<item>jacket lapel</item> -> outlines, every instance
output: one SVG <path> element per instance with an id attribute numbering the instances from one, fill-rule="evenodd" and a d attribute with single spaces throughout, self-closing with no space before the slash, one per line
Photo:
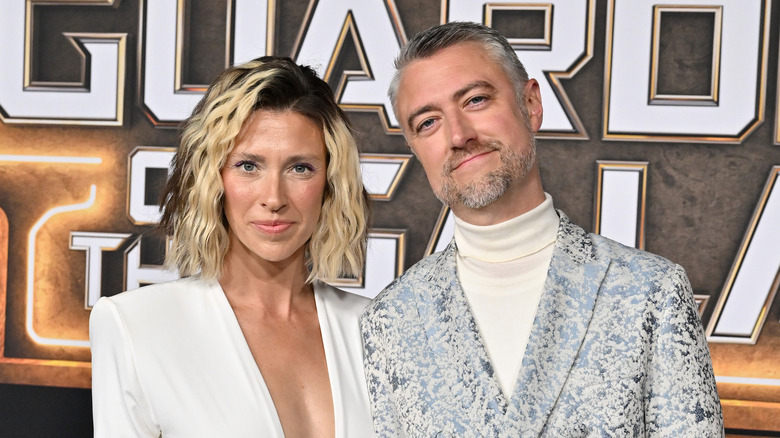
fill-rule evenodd
<path id="1" fill-rule="evenodd" d="M 458 407 L 457 411 L 466 413 L 465 417 L 453 419 L 458 423 L 477 429 L 500 424 L 508 406 L 507 402 L 494 375 L 494 371 L 480 337 L 477 326 L 459 280 L 457 272 L 455 256 L 456 245 L 452 242 L 441 254 L 439 259 L 425 275 L 424 283 L 430 286 L 421 291 L 417 304 L 419 314 L 425 326 L 427 340 L 445 384 L 444 393 L 449 392 Z"/>
<path id="2" fill-rule="evenodd" d="M 563 213 L 559 212 L 561 219 L 556 242 L 542 297 L 540 301 L 508 413 L 510 423 L 519 428 L 520 436 L 539 436 L 556 402 L 579 351 L 591 318 L 596 297 L 610 261 L 608 257 L 596 258 L 590 237 L 583 229 L 573 224 Z"/>

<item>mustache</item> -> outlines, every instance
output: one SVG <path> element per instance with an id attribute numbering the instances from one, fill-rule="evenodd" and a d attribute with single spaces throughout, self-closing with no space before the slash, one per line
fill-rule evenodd
<path id="1" fill-rule="evenodd" d="M 492 140 L 487 142 L 479 141 L 473 142 L 467 147 L 459 149 L 452 153 L 445 163 L 443 169 L 443 174 L 448 175 L 461 163 L 468 157 L 488 152 L 496 151 L 503 148 L 503 144 L 497 140 Z"/>

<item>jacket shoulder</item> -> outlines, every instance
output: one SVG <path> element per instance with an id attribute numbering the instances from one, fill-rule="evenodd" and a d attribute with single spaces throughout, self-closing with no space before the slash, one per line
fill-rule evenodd
<path id="1" fill-rule="evenodd" d="M 431 275 L 437 271 L 445 262 L 447 252 L 454 250 L 452 242 L 444 251 L 438 252 L 425 257 L 416 263 L 388 285 L 374 298 L 364 311 L 362 318 L 373 318 L 380 314 L 387 315 L 390 308 L 402 315 L 404 309 L 414 305 L 421 290 L 428 284 L 432 282 Z"/>
<path id="2" fill-rule="evenodd" d="M 609 238 L 593 233 L 589 233 L 569 219 L 562 211 L 557 210 L 561 220 L 558 233 L 556 246 L 573 261 L 577 263 L 585 263 L 606 257 L 616 264 L 632 265 L 633 268 L 645 267 L 653 269 L 665 269 L 676 268 L 676 264 L 661 256 L 642 250 L 627 246 Z"/>
<path id="3" fill-rule="evenodd" d="M 112 306 L 126 323 L 137 322 L 146 324 L 161 323 L 187 315 L 192 308 L 202 307 L 203 301 L 208 300 L 215 286 L 219 287 L 216 281 L 208 281 L 193 277 L 189 277 L 171 281 L 154 284 L 126 291 L 113 296 L 100 298 L 91 312 L 101 312 L 107 302 L 111 302 Z"/>
<path id="4" fill-rule="evenodd" d="M 645 270 L 654 270 L 665 271 L 674 270 L 678 268 L 677 264 L 662 256 L 632 247 L 627 246 L 618 242 L 600 235 L 592 233 L 589 235 L 593 243 L 594 252 L 597 256 L 602 254 L 610 257 L 613 264 L 629 266 L 634 269 Z"/>
<path id="5" fill-rule="evenodd" d="M 370 302 L 370 298 L 343 290 L 326 283 L 317 281 L 314 285 L 315 293 L 320 295 L 322 300 L 325 304 L 329 312 L 335 312 L 341 316 L 359 316 Z"/>

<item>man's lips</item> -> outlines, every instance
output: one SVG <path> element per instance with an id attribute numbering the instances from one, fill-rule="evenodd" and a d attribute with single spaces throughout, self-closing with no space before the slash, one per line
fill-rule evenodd
<path id="1" fill-rule="evenodd" d="M 287 221 L 273 220 L 275 221 L 253 221 L 252 224 L 254 227 L 263 232 L 270 234 L 277 234 L 285 231 L 293 225 L 293 222 Z"/>
<path id="2" fill-rule="evenodd" d="M 477 161 L 486 155 L 496 150 L 492 149 L 490 150 L 486 150 L 473 154 L 469 155 L 460 161 L 456 163 L 456 165 L 451 167 L 451 171 L 457 170 L 457 169 L 474 161 L 477 160 Z"/>

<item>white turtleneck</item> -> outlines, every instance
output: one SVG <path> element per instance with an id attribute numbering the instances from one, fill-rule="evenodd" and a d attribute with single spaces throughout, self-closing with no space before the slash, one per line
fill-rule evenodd
<path id="1" fill-rule="evenodd" d="M 467 223 L 455 217 L 454 235 L 457 246 L 457 267 L 460 281 L 471 308 L 485 346 L 504 394 L 511 396 L 520 368 L 548 271 L 557 234 L 559 219 L 554 209 L 551 196 L 545 192 L 545 201 L 534 209 L 510 220 L 495 225 L 478 226 Z"/>

